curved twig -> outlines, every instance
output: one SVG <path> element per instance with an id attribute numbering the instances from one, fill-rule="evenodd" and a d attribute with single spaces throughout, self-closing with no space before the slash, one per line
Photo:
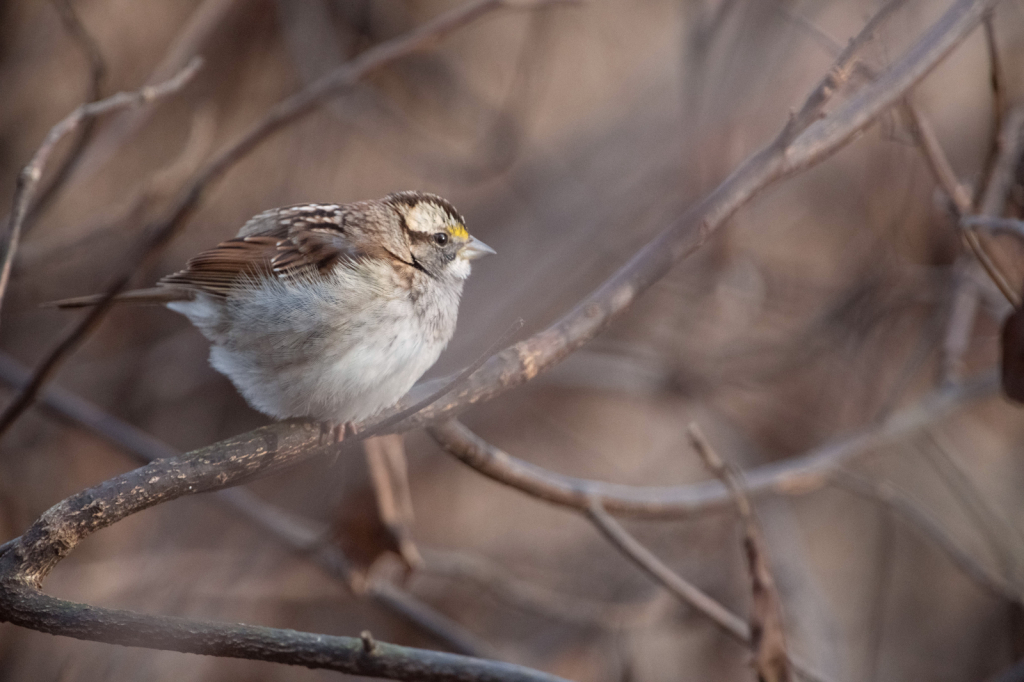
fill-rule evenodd
<path id="1" fill-rule="evenodd" d="M 665 587 L 675 597 L 708 617 L 726 634 L 745 646 L 750 646 L 756 642 L 755 633 L 747 622 L 680 576 L 625 530 L 602 506 L 596 497 L 587 511 L 587 516 L 607 540 L 632 561 L 639 568 Z M 810 682 L 830 682 L 800 658 L 782 651 L 783 665 L 791 665 L 795 672 Z M 783 678 L 759 676 L 764 680 Z"/>
<path id="2" fill-rule="evenodd" d="M 54 5 L 68 34 L 76 43 L 88 63 L 89 75 L 87 102 L 96 102 L 102 98 L 103 84 L 106 78 L 107 66 L 97 42 L 84 25 L 69 0 L 53 0 Z M 97 119 L 91 118 L 82 123 L 80 132 L 47 186 L 40 192 L 38 198 L 29 209 L 22 232 L 27 232 L 40 214 L 46 210 L 69 180 L 93 138 L 96 129 Z"/>
<path id="3" fill-rule="evenodd" d="M 586 512 L 595 497 L 607 511 L 619 514 L 653 518 L 684 517 L 728 508 L 732 502 L 727 490 L 719 481 L 675 486 L 632 486 L 578 478 L 556 473 L 516 458 L 487 442 L 455 419 L 443 424 L 428 427 L 427 431 L 443 448 L 479 473 L 542 500 Z M 749 470 L 745 475 L 745 491 L 752 496 L 770 494 L 801 494 L 818 489 L 829 483 L 831 472 L 858 456 L 896 442 L 974 401 L 995 395 L 999 387 L 995 374 L 989 374 L 935 391 L 915 406 L 895 414 L 881 425 L 820 447 L 801 456 Z"/>
<path id="4" fill-rule="evenodd" d="M 704 615 L 717 625 L 724 633 L 744 645 L 749 645 L 751 641 L 751 631 L 746 621 L 732 612 L 671 569 L 652 552 L 628 533 L 603 507 L 599 499 L 594 498 L 586 511 L 587 516 L 593 524 L 610 543 L 618 549 L 638 567 L 666 588 L 679 599 Z"/>
<path id="5" fill-rule="evenodd" d="M 967 576 L 992 596 L 1019 605 L 1024 603 L 1024 595 L 1019 588 L 1000 576 L 992 573 L 979 564 L 970 554 L 950 538 L 940 523 L 913 502 L 889 481 L 874 481 L 863 476 L 844 469 L 838 469 L 829 477 L 832 484 L 850 493 L 882 504 L 926 536 Z"/>
<path id="6" fill-rule="evenodd" d="M 661 592 L 646 600 L 614 602 L 568 594 L 516 576 L 500 562 L 459 550 L 444 550 L 434 547 L 421 547 L 425 562 L 418 572 L 455 584 L 473 583 L 510 607 L 586 628 L 612 632 L 649 626 L 658 619 L 666 618 L 673 612 L 674 602 L 669 595 Z"/>
<path id="7" fill-rule="evenodd" d="M 138 106 L 179 91 L 192 79 L 202 64 L 202 59 L 196 58 L 169 80 L 157 85 L 147 86 L 132 92 L 120 92 L 100 101 L 81 105 L 50 129 L 46 137 L 29 162 L 20 172 L 7 228 L 6 243 L 3 263 L 0 267 L 0 306 L 6 292 L 22 229 L 45 165 L 58 142 L 85 122 L 111 112 L 133 106 Z"/>

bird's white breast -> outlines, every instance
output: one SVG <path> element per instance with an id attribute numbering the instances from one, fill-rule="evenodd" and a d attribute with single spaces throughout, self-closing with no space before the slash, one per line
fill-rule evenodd
<path id="1" fill-rule="evenodd" d="M 255 282 L 243 292 L 223 300 L 200 293 L 194 301 L 170 303 L 168 307 L 189 317 L 212 343 L 211 364 L 231 380 L 253 408 L 278 418 L 305 417 L 336 423 L 362 420 L 397 402 L 438 357 L 453 334 L 462 282 L 433 286 L 418 296 L 394 285 L 389 265 L 363 262 L 359 267 L 336 268 L 330 277 L 290 283 L 269 279 Z"/>

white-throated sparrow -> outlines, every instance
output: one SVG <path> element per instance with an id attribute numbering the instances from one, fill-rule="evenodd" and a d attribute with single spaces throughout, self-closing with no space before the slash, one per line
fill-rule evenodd
<path id="1" fill-rule="evenodd" d="M 117 297 L 120 302 L 161 303 L 189 318 L 211 343 L 210 364 L 228 377 L 253 408 L 276 418 L 307 417 L 337 425 L 363 420 L 398 401 L 436 360 L 453 335 L 463 283 L 470 273 L 470 261 L 495 251 L 469 235 L 457 210 L 440 196 L 416 192 L 400 192 L 375 200 L 339 205 L 307 204 L 265 211 L 246 222 L 236 237 L 190 259 L 184 270 L 163 278 L 154 288 L 127 292 Z M 95 305 L 99 295 L 55 301 L 60 308 Z"/>

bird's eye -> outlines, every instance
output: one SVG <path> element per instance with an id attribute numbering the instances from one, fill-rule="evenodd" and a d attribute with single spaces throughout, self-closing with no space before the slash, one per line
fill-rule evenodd
<path id="1" fill-rule="evenodd" d="M 435 243 L 440 246 L 444 246 L 449 242 L 449 235 L 445 232 L 438 232 L 433 234 L 432 238 Z"/>

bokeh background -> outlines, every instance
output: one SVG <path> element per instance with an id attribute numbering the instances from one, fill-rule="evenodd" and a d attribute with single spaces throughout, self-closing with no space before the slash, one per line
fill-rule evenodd
<path id="1" fill-rule="evenodd" d="M 775 134 L 878 4 L 867 0 L 603 0 L 531 11 L 499 11 L 383 71 L 263 144 L 216 185 L 186 228 L 135 281 L 141 287 L 180 267 L 191 254 L 232 236 L 246 218 L 266 208 L 310 201 L 342 203 L 415 188 L 447 196 L 498 255 L 479 263 L 466 289 L 457 336 L 429 377 L 466 366 L 520 316 L 524 336 L 549 324 Z M 696 420 L 726 458 L 747 470 L 795 457 L 906 413 L 939 387 L 992 372 L 998 361 L 998 329 L 1010 308 L 964 253 L 947 205 L 900 115 L 888 114 L 833 158 L 760 194 L 600 337 L 547 374 L 463 415 L 469 427 L 512 454 L 571 475 L 639 485 L 687 484 L 710 478 L 686 440 L 685 425 Z M 64 188 L 36 213 L 19 255 L 0 327 L 1 351 L 24 365 L 36 364 L 82 314 L 38 307 L 44 301 L 100 291 L 127 260 L 132 245 L 206 159 L 256 123 L 272 104 L 370 46 L 405 32 L 456 3 L 432 0 L 182 0 L 174 2 L 73 1 L 105 60 L 104 95 L 165 77 L 198 53 L 207 63 L 187 89 L 152 106 L 103 119 Z M 584 682 L 752 679 L 748 653 L 622 558 L 583 518 L 494 483 L 454 461 L 420 432 L 404 439 L 415 519 L 411 532 L 424 564 L 408 576 L 382 536 L 363 456 L 311 462 L 247 487 L 261 498 L 321 526 L 376 580 L 390 581 L 464 628 L 491 655 Z M 1024 655 L 1021 598 L 996 597 L 963 571 L 922 527 L 878 500 L 827 484 L 804 494 L 759 498 L 756 505 L 785 607 L 791 648 L 831 680 L 986 680 Z M 46 582 L 49 593 L 97 605 L 348 635 L 369 629 L 382 641 L 445 649 L 446 643 L 339 581 L 220 503 L 201 496 L 156 507 L 90 537 Z M 1024 595 L 1024 422 L 1020 408 L 991 390 L 920 429 L 865 452 L 847 466 L 864 480 L 893 487 L 978 566 Z M 161 308 L 117 309 L 56 376 L 58 384 L 182 451 L 266 424 L 207 363 L 208 344 L 183 318 Z M 0 209 L 7 212 L 18 173 L 53 124 L 90 95 L 89 65 L 50 1 L 10 0 L 0 5 Z M 34 408 L 0 442 L 0 540 L 15 537 L 54 502 L 138 464 L 103 439 Z M 334 680 L 336 673 L 77 642 L 0 624 L 0 678 L 7 680 Z M 963 183 L 979 184 L 993 139 L 994 109 L 986 44 L 979 29 L 912 93 L 928 116 Z M 750 609 L 748 583 L 734 517 L 718 512 L 683 520 L 623 522 L 669 565 L 740 614 Z M 909 2 L 864 49 L 863 61 L 880 71 L 947 7 L 944 1 Z M 1008 106 L 1024 97 L 1024 3 L 1001 3 L 994 24 Z M 958 295 L 977 302 L 962 355 L 943 352 Z M 1002 236 L 988 243 L 1017 287 L 1024 278 L 1019 243 Z M 1016 179 L 1006 215 L 1017 215 L 1024 196 Z"/>

